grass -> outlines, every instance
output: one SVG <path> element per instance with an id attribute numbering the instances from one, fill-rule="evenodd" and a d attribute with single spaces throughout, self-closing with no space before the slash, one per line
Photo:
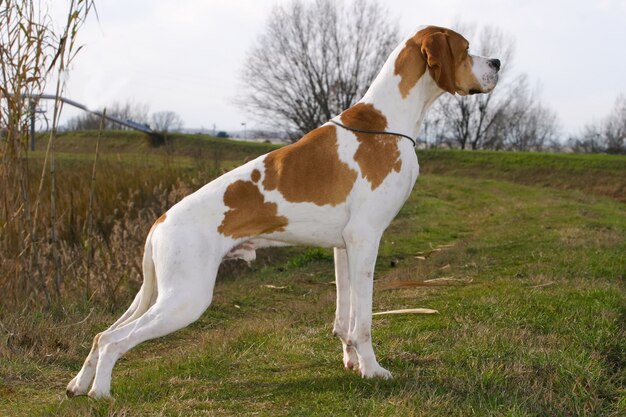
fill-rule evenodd
<path id="1" fill-rule="evenodd" d="M 626 157 L 617 155 L 593 154 L 568 154 L 484 151 L 474 152 L 466 152 L 458 150 L 422 150 L 418 152 L 423 172 L 449 175 L 504 179 L 522 184 L 580 190 L 610 197 L 626 203 Z"/>
<path id="2" fill-rule="evenodd" d="M 122 307 L 104 308 L 80 302 L 69 305 L 63 319 L 32 310 L 4 316 L 0 355 L 0 415 L 23 416 L 251 415 L 496 416 L 618 416 L 626 414 L 626 208 L 617 195 L 610 199 L 576 184 L 570 173 L 578 169 L 612 172 L 615 183 L 620 181 L 622 157 L 609 169 L 603 162 L 613 158 L 556 156 L 532 154 L 429 152 L 420 157 L 423 172 L 410 198 L 384 236 L 376 269 L 375 310 L 421 307 L 439 309 L 438 315 L 385 316 L 374 318 L 373 337 L 379 361 L 395 375 L 392 381 L 364 380 L 342 368 L 340 342 L 331 336 L 334 300 L 332 252 L 325 249 L 288 248 L 263 251 L 251 268 L 235 261 L 221 267 L 213 304 L 195 324 L 170 336 L 140 345 L 121 359 L 113 372 L 113 400 L 64 399 L 64 387 L 79 369 L 96 332 L 108 326 L 122 311 Z M 423 280 L 443 277 L 459 279 L 451 285 L 384 290 L 394 280 Z M 525 185 L 518 173 L 524 170 L 532 177 L 546 165 L 557 171 L 562 183 Z M 516 178 L 508 177 L 497 156 L 503 159 Z M 431 173 L 445 168 L 447 158 L 451 167 L 444 175 Z"/>

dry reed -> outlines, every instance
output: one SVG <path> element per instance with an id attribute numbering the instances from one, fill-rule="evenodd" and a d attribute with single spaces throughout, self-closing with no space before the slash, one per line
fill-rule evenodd
<path id="1" fill-rule="evenodd" d="M 54 141 L 61 103 L 56 102 L 46 161 L 49 169 L 47 175 L 42 164 L 41 176 L 37 179 L 32 174 L 31 160 L 28 156 L 28 144 L 33 110 L 36 106 L 36 96 L 43 93 L 47 82 L 51 76 L 56 76 L 56 91 L 59 96 L 63 87 L 61 81 L 68 65 L 79 50 L 75 43 L 79 29 L 94 6 L 93 0 L 72 0 L 67 3 L 67 20 L 60 30 L 55 29 L 55 24 L 47 13 L 44 2 L 30 0 L 6 0 L 0 3 L 0 119 L 0 182 L 2 186 L 0 193 L 0 248 L 2 264 L 0 268 L 0 286 L 5 292 L 3 307 L 12 304 L 22 304 L 34 301 L 50 306 L 61 301 L 61 272 L 60 251 L 63 245 L 59 237 L 59 223 L 57 207 L 56 167 Z M 39 210 L 43 199 L 48 201 L 49 210 L 45 213 Z M 42 191 L 45 182 L 49 182 L 49 198 L 44 197 Z M 46 253 L 53 261 L 52 268 L 48 268 L 47 259 L 42 259 L 41 253 Z M 36 190 L 33 184 L 38 182 L 40 186 Z M 52 282 L 47 278 L 53 276 Z"/>

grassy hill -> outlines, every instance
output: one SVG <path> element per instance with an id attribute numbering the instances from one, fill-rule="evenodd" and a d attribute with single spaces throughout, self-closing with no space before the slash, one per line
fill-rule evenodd
<path id="1" fill-rule="evenodd" d="M 372 335 L 379 361 L 395 375 L 392 381 L 365 380 L 342 368 L 340 342 L 331 336 L 334 302 L 332 254 L 328 250 L 297 248 L 265 250 L 251 267 L 234 262 L 222 265 L 213 304 L 197 323 L 173 335 L 140 345 L 119 361 L 113 373 L 113 400 L 64 399 L 65 385 L 79 369 L 95 334 L 121 314 L 123 306 L 111 310 L 86 303 L 70 304 L 63 318 L 27 311 L 2 317 L 0 348 L 0 415 L 23 416 L 41 415 L 82 416 L 144 415 L 469 416 L 618 416 L 626 414 L 626 208 L 624 198 L 626 158 L 600 155 L 568 155 L 441 151 L 419 151 L 422 173 L 411 196 L 384 236 L 376 269 L 374 311 L 418 307 L 436 308 L 440 314 L 375 317 Z M 272 149 L 267 145 L 218 141 L 203 137 L 177 137 L 170 149 L 149 149 L 138 135 L 124 133 L 104 140 L 102 151 L 114 166 L 145 170 L 169 160 L 177 174 L 202 169 L 197 153 L 211 154 L 213 146 L 223 146 L 221 168 Z M 89 133 L 84 138 L 62 137 L 57 144 L 62 163 L 90 165 Z"/>
<path id="2" fill-rule="evenodd" d="M 626 157 L 618 155 L 592 154 L 568 154 L 484 151 L 472 152 L 456 150 L 429 150 L 418 152 L 422 173 L 430 173 L 469 177 L 502 179 L 522 184 L 579 190 L 590 193 L 614 198 L 622 202 L 626 202 Z"/>
<path id="3" fill-rule="evenodd" d="M 217 161 L 228 167 L 235 163 L 239 164 L 244 161 L 268 152 L 278 147 L 272 144 L 233 140 L 213 137 L 199 134 L 172 134 L 167 137 L 167 145 L 159 147 L 150 147 L 147 135 L 138 132 L 128 131 L 105 131 L 101 141 L 101 154 L 106 158 L 118 158 L 127 159 L 146 158 L 157 161 L 167 158 L 174 160 L 179 164 L 191 166 L 197 161 Z M 89 160 L 93 158 L 96 140 L 98 135 L 97 131 L 82 131 L 78 132 L 65 132 L 59 135 L 55 143 L 55 148 L 62 158 L 83 158 Z M 43 135 L 39 137 L 34 155 L 39 156 L 45 152 L 48 138 Z"/>
<path id="4" fill-rule="evenodd" d="M 513 152 L 444 150 L 422 149 L 417 151 L 422 174 L 502 179 L 522 184 L 568 189 L 576 189 L 591 193 L 611 197 L 626 203 L 626 157 L 618 155 L 592 154 L 569 154 Z M 101 144 L 101 154 L 104 158 L 131 161 L 151 161 L 155 164 L 161 164 L 168 159 L 170 163 L 189 167 L 211 163 L 227 169 L 277 148 L 277 145 L 217 138 L 205 135 L 172 134 L 169 138 L 169 145 L 156 148 L 149 146 L 146 135 L 138 132 L 113 131 L 106 132 Z M 55 145 L 61 159 L 92 161 L 97 131 L 67 132 L 60 135 Z M 34 155 L 41 156 L 46 149 L 47 137 L 41 137 Z"/>

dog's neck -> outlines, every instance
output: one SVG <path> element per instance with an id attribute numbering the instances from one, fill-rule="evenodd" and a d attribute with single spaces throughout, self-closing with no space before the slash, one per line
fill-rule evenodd
<path id="1" fill-rule="evenodd" d="M 444 91 L 437 85 L 430 75 L 429 70 L 424 73 L 406 97 L 402 97 L 399 88 L 400 76 L 394 74 L 394 66 L 397 56 L 404 47 L 404 41 L 391 53 L 381 70 L 363 97 L 359 102 L 370 103 L 384 114 L 387 119 L 387 131 L 404 134 L 415 138 L 418 134 L 423 120 L 429 108 Z"/>

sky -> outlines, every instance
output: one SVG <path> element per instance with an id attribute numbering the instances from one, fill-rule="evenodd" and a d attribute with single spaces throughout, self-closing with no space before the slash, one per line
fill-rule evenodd
<path id="1" fill-rule="evenodd" d="M 253 117 L 234 105 L 234 99 L 241 91 L 239 77 L 247 53 L 263 30 L 274 5 L 288 3 L 288 0 L 96 0 L 98 16 L 92 15 L 79 32 L 78 43 L 84 45 L 67 73 L 65 96 L 95 109 L 117 102 L 147 103 L 151 112 L 174 111 L 182 117 L 185 127 L 233 131 L 241 129 L 244 122 L 249 130 L 257 124 Z M 564 137 L 579 132 L 585 124 L 601 119 L 609 113 L 618 94 L 626 92 L 626 0 L 389 0 L 382 2 L 397 21 L 402 36 L 408 36 L 417 26 L 429 24 L 450 27 L 456 22 L 496 26 L 515 40 L 515 58 L 511 64 L 513 72 L 527 74 L 533 86 L 539 87 L 541 101 L 557 113 Z M 50 10 L 54 19 L 62 16 L 64 2 L 50 0 Z M 78 113 L 66 107 L 61 121 Z"/>

